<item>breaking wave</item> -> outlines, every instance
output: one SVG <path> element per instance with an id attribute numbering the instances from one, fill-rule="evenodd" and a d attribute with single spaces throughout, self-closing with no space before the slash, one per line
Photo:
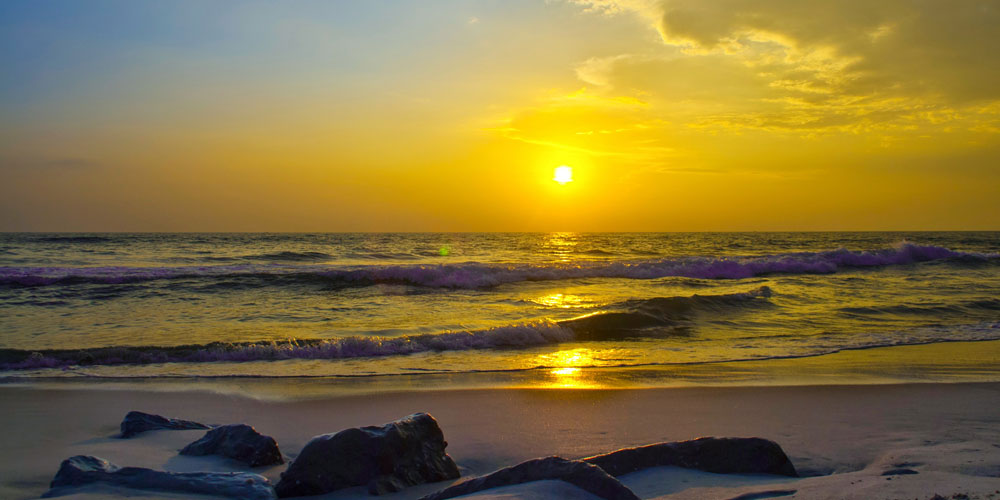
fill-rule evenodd
<path id="1" fill-rule="evenodd" d="M 67 368 L 73 366 L 169 363 L 240 362 L 305 359 L 310 360 L 332 360 L 365 357 L 400 355 L 432 351 L 439 351 L 522 347 L 557 343 L 576 340 L 571 326 L 552 322 L 537 322 L 523 325 L 500 327 L 470 332 L 454 332 L 393 338 L 373 337 L 355 337 L 331 340 L 307 340 L 234 344 L 217 343 L 174 347 L 122 347 L 89 349 L 77 351 L 44 351 L 30 352 L 5 349 L 0 351 L 0 370 L 32 370 L 52 368 Z M 703 360 L 679 360 L 670 362 L 628 363 L 603 366 L 623 368 L 639 366 L 674 365 L 753 361 L 813 357 L 846 351 L 952 342 L 1000 341 L 1000 322 L 983 322 L 975 324 L 926 327 L 894 332 L 890 335 L 860 334 L 854 342 L 847 344 L 828 335 L 812 338 L 810 346 L 795 352 L 760 356 L 741 356 Z M 444 367 L 438 373 L 452 372 Z M 544 364 L 533 368 L 551 368 Z"/>
<path id="2" fill-rule="evenodd" d="M 109 365 L 181 362 L 193 363 L 222 361 L 231 362 L 294 359 L 340 359 L 411 354 L 432 351 L 444 351 L 532 346 L 569 341 L 574 339 L 572 331 L 553 322 L 538 322 L 473 331 L 453 332 L 395 337 L 361 336 L 332 339 L 310 339 L 247 343 L 216 343 L 168 347 L 151 346 L 94 348 L 73 351 L 65 350 L 35 351 L 0 350 L 0 370 L 14 370 L 63 367 L 75 365 Z"/>
<path id="3" fill-rule="evenodd" d="M 757 302 L 764 302 L 773 294 L 768 287 L 763 286 L 749 292 L 719 295 L 668 297 L 632 300 L 611 306 L 611 310 L 565 321 L 542 321 L 477 330 L 401 336 L 397 337 L 360 336 L 332 339 L 309 339 L 265 342 L 227 343 L 165 347 L 152 346 L 95 348 L 79 350 L 26 351 L 9 349 L 0 351 L 0 370 L 12 370 L 61 367 L 75 365 L 103 365 L 225 361 L 236 362 L 289 359 L 339 359 L 412 354 L 421 352 L 522 347 L 580 340 L 612 340 L 634 337 L 670 335 L 682 331 L 684 324 L 700 312 L 720 312 L 724 309 L 743 310 Z"/>
<path id="4" fill-rule="evenodd" d="M 45 286 L 63 284 L 115 284 L 177 279 L 245 278 L 258 280 L 260 286 L 321 282 L 328 285 L 348 287 L 387 283 L 431 287 L 465 289 L 486 288 L 514 282 L 591 278 L 653 279 L 667 277 L 684 277 L 702 279 L 741 279 L 770 274 L 826 274 L 845 269 L 905 265 L 933 261 L 944 261 L 965 264 L 998 262 L 1000 255 L 960 252 L 941 247 L 903 243 L 894 248 L 869 251 L 836 250 L 821 252 L 805 252 L 746 257 L 692 257 L 631 261 L 588 261 L 566 264 L 492 264 L 472 262 L 457 264 L 356 266 L 349 268 L 334 268 L 315 265 L 256 264 L 167 267 L 0 267 L 0 286 Z M 276 261 L 313 261 L 327 259 L 327 254 L 312 252 L 283 252 L 269 256 Z"/>
<path id="5" fill-rule="evenodd" d="M 245 257 L 245 259 L 255 259 L 277 261 L 290 261 L 294 262 L 323 261 L 333 259 L 332 255 L 321 252 L 304 252 L 282 251 L 280 252 L 268 253 Z"/>
<path id="6" fill-rule="evenodd" d="M 36 241 L 52 243 L 67 243 L 71 244 L 76 243 L 83 244 L 104 243 L 113 242 L 112 238 L 102 236 L 90 235 L 61 235 L 57 236 L 51 236 L 39 237 Z"/>
<path id="7" fill-rule="evenodd" d="M 771 289 L 765 285 L 749 292 L 719 295 L 700 295 L 630 300 L 620 305 L 616 310 L 596 313 L 560 322 L 559 324 L 572 330 L 578 340 L 607 340 L 637 337 L 672 336 L 688 335 L 696 317 L 703 313 L 723 314 L 728 311 L 743 312 L 755 307 L 764 307 L 772 304 L 767 299 L 773 295 Z"/>

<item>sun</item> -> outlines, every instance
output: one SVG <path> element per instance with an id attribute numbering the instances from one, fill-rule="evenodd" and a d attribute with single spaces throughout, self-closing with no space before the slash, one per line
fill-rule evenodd
<path id="1" fill-rule="evenodd" d="M 561 184 L 565 184 L 573 181 L 573 172 L 572 167 L 567 166 L 563 165 L 555 168 L 554 176 L 553 180 Z"/>

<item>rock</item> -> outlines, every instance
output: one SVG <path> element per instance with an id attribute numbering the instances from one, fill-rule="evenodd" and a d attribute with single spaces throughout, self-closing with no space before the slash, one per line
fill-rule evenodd
<path id="1" fill-rule="evenodd" d="M 121 431 L 121 438 L 130 438 L 145 431 L 166 429 L 173 430 L 210 429 L 209 426 L 196 422 L 184 420 L 167 418 L 157 415 L 144 413 L 137 411 L 130 411 L 125 417 L 121 423 L 120 427 Z"/>
<path id="2" fill-rule="evenodd" d="M 897 469 L 892 469 L 884 471 L 881 475 L 883 476 L 902 475 L 909 475 L 918 474 L 918 471 L 912 469 L 906 468 L 895 468 Z"/>
<path id="3" fill-rule="evenodd" d="M 174 473 L 134 467 L 119 467 L 103 459 L 97 457 L 80 455 L 64 460 L 44 497 L 51 497 L 65 494 L 62 488 L 82 486 L 100 482 L 111 485 L 137 489 L 221 496 L 250 500 L 271 500 L 276 498 L 268 480 L 262 476 L 250 473 L 214 473 L 210 472 Z"/>
<path id="4" fill-rule="evenodd" d="M 772 441 L 760 438 L 715 438 L 707 437 L 688 441 L 660 443 L 639 447 L 623 449 L 611 453 L 585 458 L 581 460 L 600 467 L 614 477 L 646 468 L 661 466 L 672 466 L 695 469 L 716 473 L 762 473 L 798 477 L 796 470 L 780 446 Z"/>
<path id="5" fill-rule="evenodd" d="M 779 497 L 794 495 L 798 490 L 768 490 L 757 492 L 747 493 L 736 496 L 727 500 L 754 500 L 769 499 Z"/>
<path id="6" fill-rule="evenodd" d="M 204 437 L 189 444 L 179 452 L 183 455 L 200 456 L 213 454 L 220 455 L 240 461 L 252 467 L 285 463 L 275 440 L 271 437 L 260 434 L 251 426 L 244 424 L 232 424 L 215 428 L 206 433 Z"/>
<path id="7" fill-rule="evenodd" d="M 311 439 L 284 473 L 275 488 L 279 497 L 317 495 L 349 487 L 367 485 L 371 494 L 394 492 L 413 485 L 458 478 L 459 472 L 456 464 L 445 452 L 446 443 L 441 430 L 433 417 L 424 413 L 418 413 L 384 425 L 347 429 L 336 433 L 317 436 Z"/>
<path id="8" fill-rule="evenodd" d="M 505 468 L 484 476 L 473 478 L 432 494 L 425 496 L 420 500 L 442 500 L 500 487 L 542 480 L 562 480 L 601 498 L 608 500 L 639 500 L 636 495 L 616 479 L 597 466 L 580 461 L 574 461 L 555 456 L 530 460 L 512 467 Z"/>

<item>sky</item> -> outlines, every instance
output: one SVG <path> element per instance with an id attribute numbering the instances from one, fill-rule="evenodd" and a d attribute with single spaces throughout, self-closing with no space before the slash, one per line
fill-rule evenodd
<path id="1" fill-rule="evenodd" d="M 854 0 L 815 3 L 798 0 L 551 0 L 371 1 L 5 0 L 0 9 L 0 231 L 659 231 L 1000 230 L 1000 28 L 1000 0 Z M 573 182 L 554 182 L 554 169 L 572 166 Z"/>

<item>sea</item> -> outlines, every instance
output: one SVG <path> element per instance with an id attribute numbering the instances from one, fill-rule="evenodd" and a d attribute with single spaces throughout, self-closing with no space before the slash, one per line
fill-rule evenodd
<path id="1" fill-rule="evenodd" d="M 1000 338 L 1000 232 L 580 233 L 0 233 L 0 380 L 314 378 L 358 384 L 404 380 L 408 386 L 433 387 L 480 379 L 491 383 L 565 387 L 736 383 L 754 376 L 740 366 L 761 370 L 794 360 L 819 360 L 849 352 L 967 343 L 995 346 Z M 905 377 L 922 380 L 1000 380 L 1000 363 L 949 359 L 948 370 L 912 368 Z M 862 372 L 878 375 L 880 357 L 867 357 Z"/>

